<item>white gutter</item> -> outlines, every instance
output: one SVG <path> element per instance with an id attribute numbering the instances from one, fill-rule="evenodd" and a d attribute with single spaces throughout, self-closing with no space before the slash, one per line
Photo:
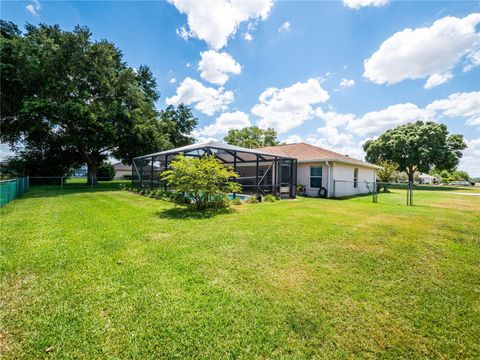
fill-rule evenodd
<path id="1" fill-rule="evenodd" d="M 316 159 L 302 160 L 298 160 L 298 163 L 302 163 L 323 162 L 335 162 L 344 163 L 352 165 L 358 165 L 356 166 L 378 169 L 382 169 L 382 167 L 377 165 L 366 162 L 360 161 L 351 161 L 343 159 L 337 158 L 329 158 L 327 159 Z"/>

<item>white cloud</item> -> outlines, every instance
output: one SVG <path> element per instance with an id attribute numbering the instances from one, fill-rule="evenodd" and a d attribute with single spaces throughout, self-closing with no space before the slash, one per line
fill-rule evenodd
<path id="1" fill-rule="evenodd" d="M 218 85 L 224 85 L 227 81 L 229 77 L 229 74 L 239 74 L 241 71 L 241 66 L 234 60 L 232 56 L 225 52 L 220 53 L 213 50 L 209 50 L 201 53 L 201 59 L 198 65 L 198 69 L 201 73 L 200 76 L 211 83 Z"/>
<path id="2" fill-rule="evenodd" d="M 251 125 L 248 115 L 246 113 L 239 111 L 229 112 L 223 113 L 218 117 L 214 123 L 194 132 L 194 136 L 197 138 L 201 138 L 212 137 L 216 135 L 222 134 L 226 134 L 228 130 L 235 129 L 240 129 Z"/>
<path id="3" fill-rule="evenodd" d="M 337 128 L 333 126 L 326 126 L 317 129 L 317 132 L 325 139 L 327 143 L 333 147 L 337 147 L 349 145 L 353 145 L 353 136 L 346 132 L 339 132 Z"/>
<path id="4" fill-rule="evenodd" d="M 26 10 L 32 14 L 32 15 L 37 16 L 39 15 L 39 12 L 42 8 L 41 2 L 37 0 L 33 0 L 33 2 L 32 3 L 27 5 L 26 8 Z"/>
<path id="5" fill-rule="evenodd" d="M 243 34 L 243 38 L 244 40 L 249 42 L 253 40 L 253 36 L 249 33 L 247 32 Z"/>
<path id="6" fill-rule="evenodd" d="M 215 89 L 215 88 L 205 86 L 196 80 L 186 77 L 180 84 L 176 91 L 176 95 L 173 96 L 166 99 L 166 105 L 178 105 L 183 102 L 186 105 L 194 104 L 195 109 L 204 113 L 210 116 L 219 111 L 227 110 L 229 104 L 235 99 L 232 91 L 226 91 L 222 88 Z"/>
<path id="7" fill-rule="evenodd" d="M 271 87 L 266 89 L 259 97 L 259 103 L 254 106 L 251 111 L 255 115 L 262 117 L 258 124 L 262 128 L 272 127 L 280 133 L 284 133 L 300 125 L 315 114 L 312 105 L 328 101 L 329 95 L 321 86 L 317 79 L 310 79 L 304 83 L 298 82 L 289 87 L 281 89 Z"/>
<path id="8" fill-rule="evenodd" d="M 365 115 L 350 122 L 347 126 L 348 130 L 360 136 L 368 136 L 377 135 L 391 128 L 411 122 L 414 122 L 419 120 L 426 121 L 432 121 L 433 119 L 432 113 L 424 109 L 419 108 L 414 104 L 408 103 L 393 105 L 379 111 L 374 111 L 366 113 Z"/>
<path id="9" fill-rule="evenodd" d="M 467 72 L 479 65 L 480 65 L 480 51 L 471 51 L 467 56 L 467 58 L 468 64 L 464 66 L 463 71 L 463 72 Z"/>
<path id="10" fill-rule="evenodd" d="M 282 33 L 285 33 L 290 31 L 290 23 L 287 21 L 286 21 L 279 27 L 278 31 Z"/>
<path id="11" fill-rule="evenodd" d="M 191 32 L 188 31 L 185 27 L 186 26 L 181 26 L 181 27 L 176 29 L 176 34 L 186 41 L 192 36 Z"/>
<path id="12" fill-rule="evenodd" d="M 368 59 L 364 61 L 364 77 L 378 84 L 393 84 L 406 79 L 415 79 L 424 78 L 434 74 L 445 74 L 451 71 L 464 56 L 469 54 L 480 46 L 480 34 L 476 31 L 476 27 L 480 22 L 480 13 L 473 13 L 463 18 L 451 17 L 445 17 L 434 22 L 432 26 L 413 29 L 408 28 L 396 33 L 382 43 L 378 50 Z"/>
<path id="13" fill-rule="evenodd" d="M 468 172 L 470 176 L 479 177 L 480 175 L 480 137 L 472 140 L 465 140 L 467 147 L 463 152 L 463 156 L 461 160 L 460 159 L 459 169 L 463 170 Z"/>
<path id="14" fill-rule="evenodd" d="M 14 154 L 10 149 L 10 147 L 6 144 L 4 144 L 0 143 L 0 161 L 2 161 L 9 157 L 14 155 Z"/>
<path id="15" fill-rule="evenodd" d="M 266 19 L 273 5 L 273 0 L 241 1 L 215 0 L 192 1 L 190 0 L 169 0 L 179 11 L 187 15 L 189 31 L 185 30 L 189 35 L 205 41 L 213 49 L 218 50 L 226 45 L 229 37 L 235 33 L 242 22 L 259 19 L 263 20 Z"/>
<path id="16" fill-rule="evenodd" d="M 435 73 L 429 77 L 424 85 L 424 89 L 429 89 L 444 83 L 451 79 L 453 77 L 452 73 L 449 72 L 444 74 L 439 74 Z"/>
<path id="17" fill-rule="evenodd" d="M 343 143 L 335 137 L 335 130 L 330 130 L 334 137 L 330 138 L 327 134 L 318 136 L 319 135 L 313 135 L 306 138 L 306 142 L 310 144 L 346 155 L 360 160 L 364 158 L 364 153 L 362 147 L 362 142 L 355 142 L 350 139 Z M 334 145 L 332 141 L 336 143 Z M 341 136 L 343 134 L 338 134 Z"/>
<path id="18" fill-rule="evenodd" d="M 467 118 L 466 125 L 476 126 L 480 125 L 480 91 L 477 92 L 461 93 L 451 94 L 448 98 L 436 100 L 429 104 L 424 108 L 420 108 L 416 105 L 411 103 L 398 104 L 392 105 L 384 109 L 367 113 L 362 116 L 358 116 L 354 114 L 344 114 L 333 111 L 324 112 L 320 107 L 315 110 L 315 114 L 321 119 L 325 121 L 325 128 L 330 128 L 345 127 L 345 130 L 360 136 L 377 136 L 387 130 L 410 122 L 420 121 L 435 121 L 438 117 L 463 118 Z"/>
<path id="19" fill-rule="evenodd" d="M 303 141 L 301 137 L 298 135 L 290 135 L 285 141 L 285 143 L 290 144 L 299 143 Z"/>
<path id="20" fill-rule="evenodd" d="M 378 7 L 381 6 L 388 4 L 389 0 L 343 0 L 344 7 L 345 6 L 354 9 L 358 9 L 363 7 L 372 6 Z"/>
<path id="21" fill-rule="evenodd" d="M 171 78 L 169 82 L 171 84 L 172 84 L 176 83 L 176 79 L 175 78 Z"/>
<path id="22" fill-rule="evenodd" d="M 451 94 L 448 98 L 434 101 L 426 107 L 427 110 L 439 113 L 441 116 L 452 117 L 468 117 L 467 125 L 480 125 L 480 91 L 475 92 L 457 93 Z"/>
<path id="23" fill-rule="evenodd" d="M 354 114 L 344 114 L 338 113 L 333 111 L 325 112 L 320 108 L 317 108 L 315 111 L 317 116 L 323 120 L 324 120 L 327 126 L 336 127 L 340 126 L 344 126 L 356 119 L 356 115 Z"/>
<path id="24" fill-rule="evenodd" d="M 351 79 L 349 79 L 343 78 L 340 82 L 339 87 L 343 89 L 355 86 L 355 80 Z"/>

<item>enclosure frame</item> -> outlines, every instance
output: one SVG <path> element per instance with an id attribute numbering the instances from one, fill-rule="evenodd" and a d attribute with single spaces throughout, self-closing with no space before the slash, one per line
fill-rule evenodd
<path id="1" fill-rule="evenodd" d="M 188 157 L 202 157 L 208 155 L 212 155 L 222 163 L 232 167 L 234 171 L 240 174 L 242 170 L 252 172 L 251 176 L 241 176 L 237 179 L 230 180 L 239 182 L 242 186 L 242 193 L 252 195 L 265 195 L 269 193 L 282 198 L 295 198 L 296 194 L 297 168 L 297 159 L 255 150 L 212 141 L 213 142 L 200 143 L 150 154 L 134 158 L 132 164 L 132 186 L 139 188 L 146 188 L 150 189 L 161 188 L 165 190 L 173 190 L 161 178 L 161 172 L 171 168 L 170 163 L 176 156 L 181 155 Z"/>

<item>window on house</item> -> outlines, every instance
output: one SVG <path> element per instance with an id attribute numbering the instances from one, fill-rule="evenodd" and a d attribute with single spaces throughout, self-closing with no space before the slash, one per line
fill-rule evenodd
<path id="1" fill-rule="evenodd" d="M 354 181 L 353 186 L 354 188 L 358 188 L 358 168 L 354 168 Z"/>
<path id="2" fill-rule="evenodd" d="M 310 170 L 310 188 L 321 188 L 322 186 L 322 167 L 311 167 Z"/>

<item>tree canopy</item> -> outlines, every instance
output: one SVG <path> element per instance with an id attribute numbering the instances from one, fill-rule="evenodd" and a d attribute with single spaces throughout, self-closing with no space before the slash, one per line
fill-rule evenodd
<path id="1" fill-rule="evenodd" d="M 181 104 L 176 108 L 170 104 L 165 110 L 160 111 L 160 131 L 167 135 L 168 140 L 173 148 L 184 146 L 194 143 L 195 139 L 190 135 L 198 123 L 198 119 L 193 116 L 191 109 L 183 104 Z"/>
<path id="2" fill-rule="evenodd" d="M 87 163 L 89 177 L 95 177 L 95 168 L 110 155 L 129 164 L 134 156 L 170 148 L 178 143 L 187 143 L 193 141 L 188 135 L 197 123 L 188 107 L 181 105 L 177 109 L 170 107 L 159 116 L 154 104 L 159 97 L 154 76 L 148 67 L 142 65 L 137 70 L 127 65 L 120 50 L 112 43 L 105 40 L 93 41 L 88 27 L 76 26 L 73 31 L 62 31 L 58 25 L 52 26 L 41 24 L 37 26 L 27 24 L 25 34 L 21 33 L 13 23 L 1 21 L 1 78 L 2 132 L 0 138 L 21 154 L 26 147 L 29 153 L 40 152 L 53 143 L 65 163 L 74 166 L 79 163 Z"/>
<path id="3" fill-rule="evenodd" d="M 246 127 L 242 129 L 235 129 L 229 130 L 227 134 L 224 138 L 224 141 L 231 145 L 239 146 L 247 148 L 255 148 L 269 146 L 274 146 L 279 144 L 279 141 L 277 139 L 277 134 L 275 130 L 271 128 L 264 130 L 256 126 L 252 126 L 250 127 Z"/>
<path id="4" fill-rule="evenodd" d="M 455 168 L 458 164 L 466 145 L 463 140 L 463 136 L 459 134 L 449 134 L 446 125 L 432 122 L 427 122 L 417 121 L 387 131 L 375 140 L 370 140 L 365 143 L 363 148 L 366 153 L 366 158 L 368 162 L 378 163 L 383 160 L 389 160 L 399 165 L 399 170 L 407 173 L 410 182 L 413 182 L 415 172 L 428 173 L 434 167 L 440 170 L 450 170 Z"/>

